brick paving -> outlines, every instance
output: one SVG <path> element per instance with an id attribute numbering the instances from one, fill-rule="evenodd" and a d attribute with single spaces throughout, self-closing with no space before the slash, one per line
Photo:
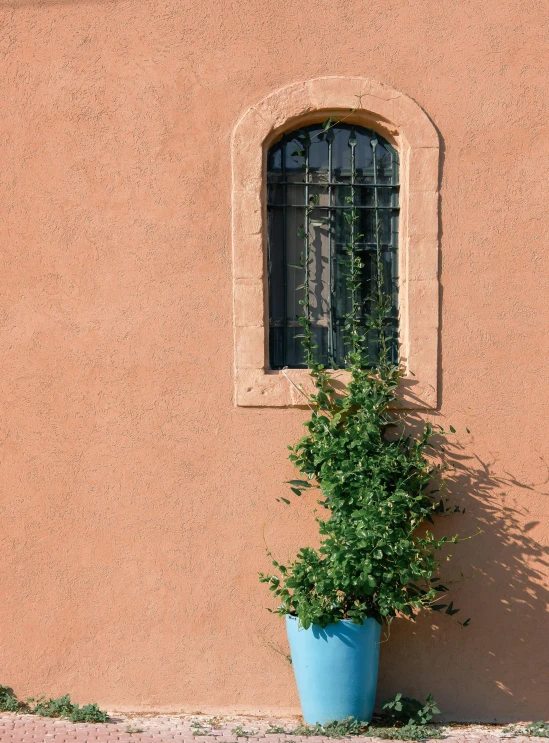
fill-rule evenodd
<path id="1" fill-rule="evenodd" d="M 0 713 L 0 743 L 40 743 L 50 741 L 57 743 L 110 743 L 116 741 L 127 743 L 166 743 L 174 741 L 189 743 L 287 743 L 337 743 L 333 738 L 291 736 L 278 733 L 267 733 L 274 727 L 288 729 L 296 727 L 296 720 L 268 718 L 234 717 L 216 717 L 197 715 L 125 715 L 113 712 L 109 724 L 73 723 L 66 720 L 8 713 Z M 448 743 L 496 743 L 511 736 L 502 732 L 502 727 L 492 726 L 471 725 L 443 727 L 443 742 Z M 377 743 L 380 739 L 360 737 L 343 739 L 349 743 Z M 534 742 L 542 739 L 513 737 L 514 743 Z M 231 731 L 240 726 L 246 732 L 246 737 L 240 737 Z"/>

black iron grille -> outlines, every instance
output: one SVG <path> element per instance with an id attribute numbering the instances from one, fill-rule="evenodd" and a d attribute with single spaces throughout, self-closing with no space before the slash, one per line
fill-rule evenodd
<path id="1" fill-rule="evenodd" d="M 359 215 L 357 234 L 363 235 L 354 245 L 355 251 L 361 251 L 364 266 L 360 290 L 363 297 L 361 323 L 367 322 L 368 302 L 376 275 L 376 256 L 380 255 L 383 268 L 384 291 L 392 296 L 392 309 L 387 321 L 391 352 L 394 361 L 398 360 L 398 264 L 399 168 L 398 153 L 383 137 L 363 127 L 339 123 L 325 130 L 322 124 L 308 126 L 287 134 L 269 149 L 267 180 L 268 239 L 269 257 L 270 365 L 272 369 L 304 367 L 299 318 L 303 313 L 300 303 L 305 291 L 309 291 L 309 317 L 318 349 L 318 361 L 328 366 L 339 367 L 344 365 L 347 352 L 343 329 L 345 315 L 350 311 L 347 287 L 349 225 L 344 213 L 354 207 Z M 305 287 L 304 261 L 308 261 L 308 286 Z"/>

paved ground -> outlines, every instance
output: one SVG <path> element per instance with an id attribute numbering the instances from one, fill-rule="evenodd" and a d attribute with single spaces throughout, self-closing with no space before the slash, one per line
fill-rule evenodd
<path id="1" fill-rule="evenodd" d="M 258 743 L 336 743 L 333 739 L 293 736 L 268 732 L 274 728 L 293 729 L 296 725 L 296 720 L 263 719 L 246 717 L 234 717 L 212 718 L 207 716 L 189 715 L 155 716 L 130 716 L 112 713 L 112 721 L 107 724 L 72 723 L 68 721 L 34 716 L 5 713 L 0 715 L 0 743 L 39 743 L 51 741 L 55 743 L 88 743 L 122 741 L 128 743 L 161 743 L 175 741 L 190 743 Z M 451 726 L 444 729 L 443 743 L 499 743 L 502 738 L 509 739 L 501 727 L 472 725 L 461 727 Z M 355 737 L 344 739 L 349 743 L 376 743 L 379 739 Z M 514 743 L 534 742 L 542 739 L 515 737 L 511 739 Z M 239 734 L 243 730 L 247 733 L 246 738 Z"/>

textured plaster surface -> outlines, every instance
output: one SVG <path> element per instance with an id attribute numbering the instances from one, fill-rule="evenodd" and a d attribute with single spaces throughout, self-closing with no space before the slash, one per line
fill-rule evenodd
<path id="1" fill-rule="evenodd" d="M 0 683 L 12 685 L 19 696 L 71 693 L 76 701 L 127 709 L 296 711 L 298 704 L 281 621 L 264 610 L 271 600 L 255 575 L 268 567 L 265 544 L 282 560 L 304 544 L 315 544 L 314 495 L 288 508 L 276 502 L 292 472 L 285 447 L 301 434 L 304 410 L 234 407 L 231 228 L 231 134 L 243 111 L 286 84 L 324 76 L 359 76 L 379 81 L 411 98 L 430 116 L 441 137 L 439 408 L 430 418 L 457 428 L 461 466 L 451 487 L 467 512 L 450 524 L 463 535 L 483 534 L 459 545 L 445 575 L 457 580 L 455 602 L 472 621 L 467 630 L 441 615 L 394 623 L 381 652 L 379 700 L 399 691 L 418 697 L 432 692 L 449 719 L 504 720 L 547 716 L 549 666 L 548 619 L 548 336 L 549 8 L 546 2 L 451 0 L 344 2 L 214 0 L 207 4 L 180 0 L 0 0 L 0 243 L 1 247 L 0 374 Z"/>
<path id="2" fill-rule="evenodd" d="M 235 401 L 237 405 L 278 407 L 303 406 L 306 392 L 314 392 L 314 386 L 307 370 L 270 371 L 268 361 L 268 316 L 267 223 L 265 189 L 267 151 L 282 133 L 310 122 L 331 116 L 372 128 L 389 139 L 399 151 L 400 165 L 399 276 L 399 336 L 400 358 L 405 374 L 400 391 L 400 405 L 417 408 L 436 408 L 438 401 L 439 286 L 438 277 L 439 217 L 439 138 L 435 128 L 423 110 L 409 97 L 385 85 L 360 77 L 329 76 L 292 84 L 279 89 L 248 109 L 236 124 L 232 142 L 232 229 L 235 354 Z M 341 386 L 349 380 L 349 373 L 338 371 L 333 376 Z"/>

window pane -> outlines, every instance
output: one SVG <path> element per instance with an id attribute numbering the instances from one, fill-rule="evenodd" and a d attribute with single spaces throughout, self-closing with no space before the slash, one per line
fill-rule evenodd
<path id="1" fill-rule="evenodd" d="M 376 285 L 378 250 L 382 260 L 383 288 L 393 297 L 393 306 L 387 321 L 387 332 L 394 336 L 394 358 L 397 359 L 396 324 L 398 313 L 397 279 L 398 197 L 398 157 L 396 151 L 379 135 L 364 128 L 343 123 L 324 130 L 321 125 L 308 126 L 285 135 L 268 153 L 267 194 L 269 261 L 270 359 L 271 368 L 304 366 L 304 354 L 301 343 L 303 331 L 298 319 L 304 314 L 303 299 L 308 296 L 309 319 L 317 347 L 317 358 L 322 363 L 343 366 L 348 352 L 344 336 L 345 317 L 351 308 L 347 282 L 350 249 L 359 253 L 364 264 L 361 279 L 361 309 L 358 316 L 362 325 L 367 324 L 371 305 L 371 294 Z M 349 218 L 353 204 L 359 219 L 350 227 Z M 375 353 L 377 338 L 369 337 L 365 343 Z M 304 285 L 308 274 L 307 289 Z"/>

